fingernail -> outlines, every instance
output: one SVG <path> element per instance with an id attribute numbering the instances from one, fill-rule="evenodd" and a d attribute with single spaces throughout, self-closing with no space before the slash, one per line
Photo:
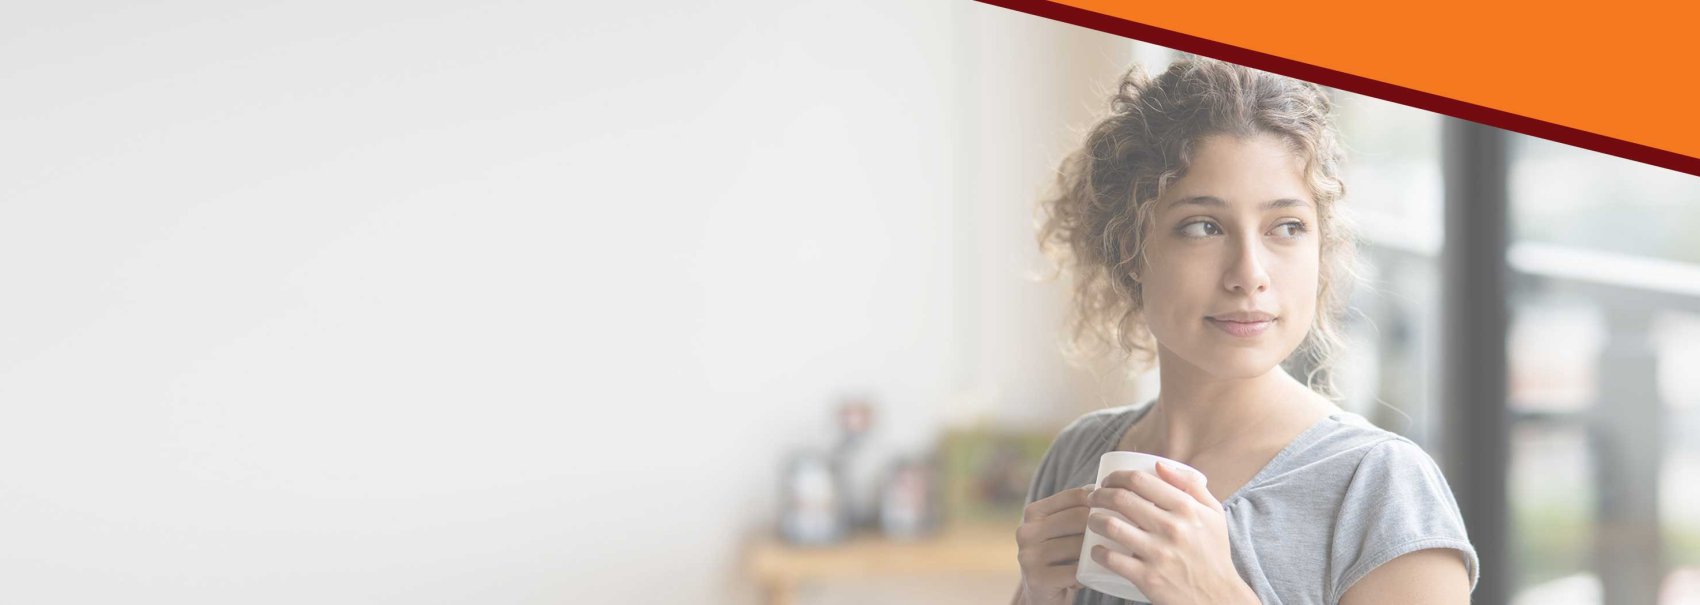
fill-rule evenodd
<path id="1" fill-rule="evenodd" d="M 1182 470 L 1172 463 L 1168 463 L 1160 463 L 1170 474 L 1182 477 L 1187 482 L 1196 482 L 1196 479 L 1188 472 Z"/>

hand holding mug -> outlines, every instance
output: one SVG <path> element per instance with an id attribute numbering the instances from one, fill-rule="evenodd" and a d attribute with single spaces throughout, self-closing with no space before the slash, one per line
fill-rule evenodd
<path id="1" fill-rule="evenodd" d="M 1025 605 L 1046 605 L 1072 602 L 1074 591 L 1080 588 L 1075 577 L 1088 515 L 1087 498 L 1093 485 L 1068 489 L 1030 504 L 1023 511 L 1023 520 L 1016 533 L 1022 577 L 1021 587 L 1022 601 Z"/>
<path id="2" fill-rule="evenodd" d="M 1087 500 L 1092 510 L 1087 527 L 1119 548 L 1095 544 L 1087 555 L 1099 566 L 1133 583 L 1153 604 L 1206 602 L 1213 603 L 1239 602 L 1255 595 L 1239 576 L 1232 561 L 1225 514 L 1222 504 L 1207 490 L 1203 476 L 1196 471 L 1173 462 L 1157 459 L 1154 472 L 1139 470 L 1120 470 L 1109 473 Z"/>

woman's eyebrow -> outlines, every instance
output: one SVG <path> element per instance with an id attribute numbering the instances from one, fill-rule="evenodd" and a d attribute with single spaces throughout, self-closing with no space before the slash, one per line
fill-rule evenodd
<path id="1" fill-rule="evenodd" d="M 1169 205 L 1171 209 L 1181 205 L 1190 204 L 1210 207 L 1225 208 L 1228 204 L 1220 198 L 1208 195 L 1197 195 L 1179 199 Z M 1309 207 L 1308 203 L 1303 200 L 1295 198 L 1282 198 L 1266 202 L 1261 205 L 1261 209 L 1268 210 L 1296 207 Z"/>

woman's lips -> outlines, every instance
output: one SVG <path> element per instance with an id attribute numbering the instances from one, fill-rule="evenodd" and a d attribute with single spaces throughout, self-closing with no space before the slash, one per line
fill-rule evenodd
<path id="1" fill-rule="evenodd" d="M 1207 321 L 1231 335 L 1243 338 L 1254 337 L 1261 334 L 1273 323 L 1274 319 L 1259 321 L 1231 321 L 1206 317 Z"/>

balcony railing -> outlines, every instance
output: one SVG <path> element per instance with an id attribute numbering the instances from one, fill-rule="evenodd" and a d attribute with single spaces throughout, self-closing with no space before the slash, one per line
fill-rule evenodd
<path id="1" fill-rule="evenodd" d="M 1594 527 L 1591 563 L 1599 578 L 1600 601 L 1607 605 L 1655 603 L 1668 570 L 1660 525 L 1660 471 L 1668 452 L 1667 429 L 1674 419 L 1658 388 L 1660 353 L 1653 340 L 1654 318 L 1665 312 L 1700 314 L 1700 267 L 1677 262 L 1538 243 L 1510 244 L 1505 259 L 1512 301 L 1554 298 L 1584 301 L 1598 310 L 1604 324 L 1604 342 L 1597 349 L 1595 395 L 1583 406 L 1535 400 L 1513 391 L 1507 406 L 1512 427 L 1544 425 L 1584 430 L 1594 463 Z M 1420 298 L 1440 284 L 1440 242 L 1421 239 L 1377 238 L 1362 250 L 1373 281 L 1355 304 L 1374 320 L 1381 385 L 1375 396 L 1427 414 L 1447 413 L 1436 397 L 1440 392 L 1406 376 L 1437 376 L 1432 358 L 1441 324 L 1438 301 Z M 1430 432 L 1446 424 L 1420 415 L 1404 432 L 1426 446 L 1442 442 Z M 1505 532 L 1479 531 L 1472 527 L 1472 539 L 1483 550 L 1481 541 L 1504 539 Z M 1552 342 L 1551 347 L 1582 346 L 1586 343 Z M 1508 570 L 1484 568 L 1483 573 L 1507 575 Z M 1461 455 L 1442 448 L 1436 458 Z M 1510 460 L 1478 461 L 1509 466 Z"/>

